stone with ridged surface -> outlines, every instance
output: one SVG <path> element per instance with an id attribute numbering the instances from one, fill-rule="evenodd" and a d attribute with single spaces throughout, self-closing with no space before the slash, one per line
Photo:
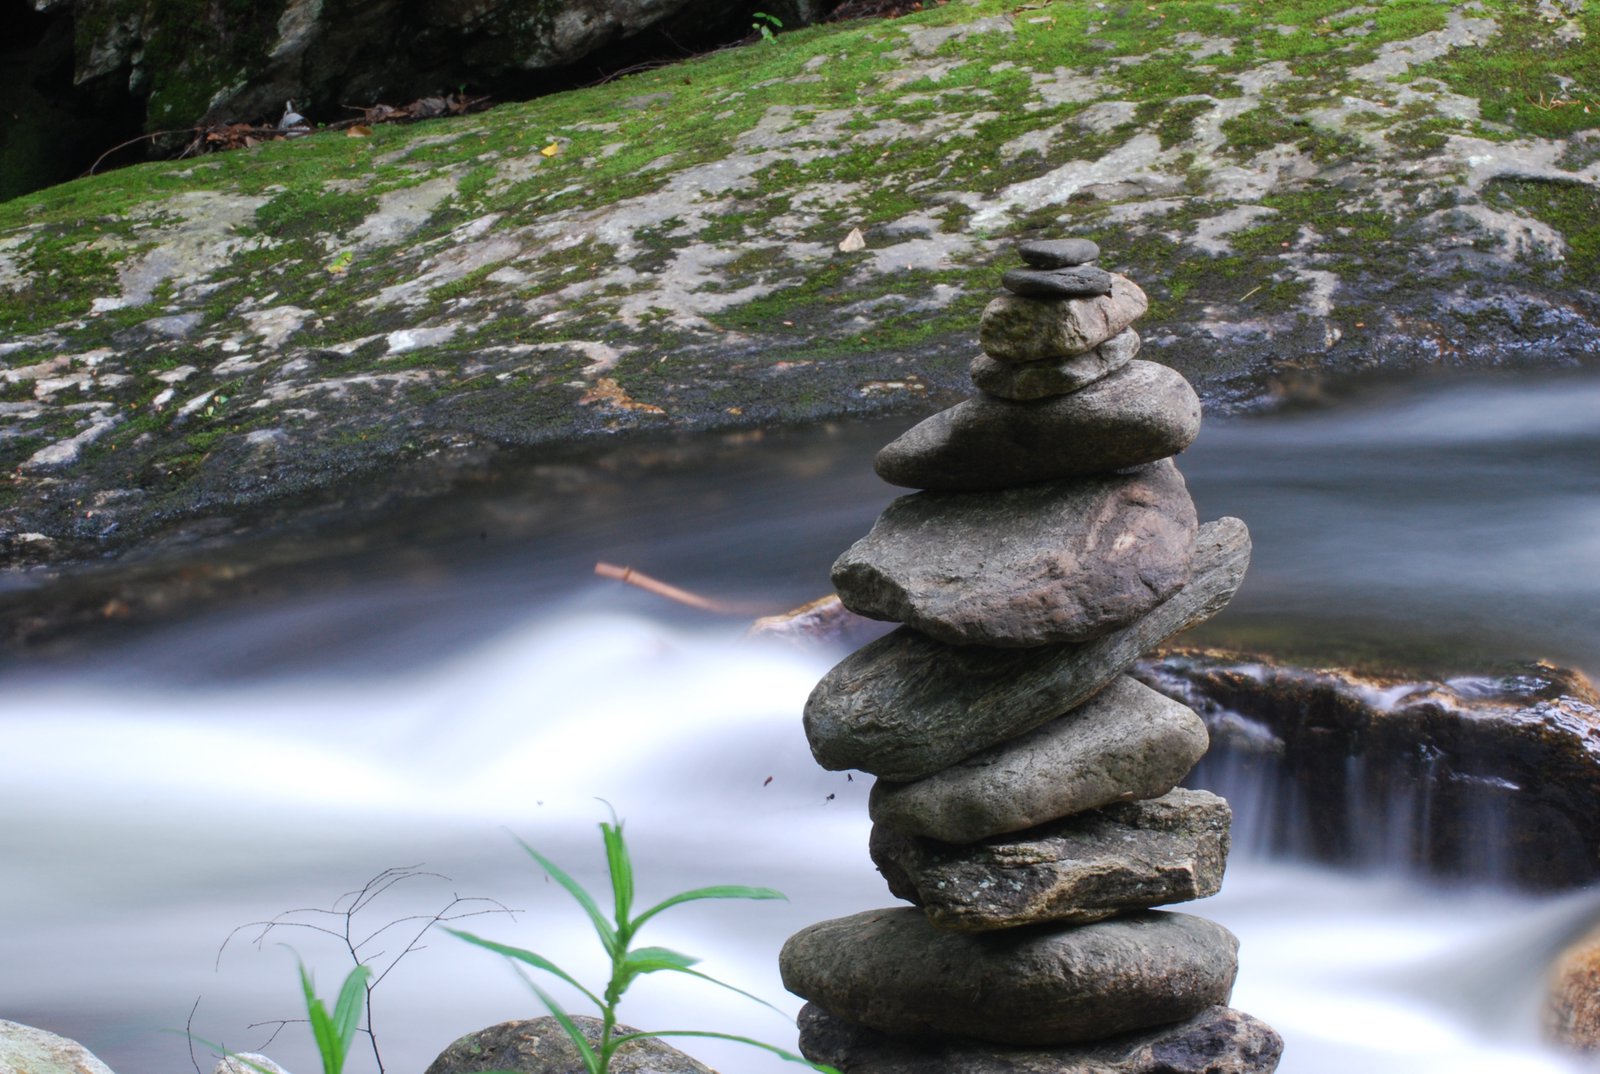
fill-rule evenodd
<path id="1" fill-rule="evenodd" d="M 1069 355 L 1091 349 L 1127 328 L 1148 309 L 1148 299 L 1141 289 L 1125 277 L 1112 273 L 1112 289 L 1109 295 L 1089 298 L 1049 299 L 1003 294 L 990 301 L 980 318 L 979 337 L 981 349 L 999 361 L 1024 362 Z"/>
<path id="2" fill-rule="evenodd" d="M 1111 274 L 1097 267 L 1081 265 L 1050 270 L 1028 268 L 1007 270 L 1002 277 L 1002 286 L 1012 293 L 1031 297 L 1054 298 L 1080 297 L 1110 295 L 1112 288 Z"/>
<path id="3" fill-rule="evenodd" d="M 1171 367 L 1135 360 L 1073 393 L 1025 402 L 980 395 L 931 416 L 880 450 L 873 463 L 877 474 L 889 483 L 912 488 L 941 491 L 996 490 L 1049 480 L 1109 472 L 1172 456 L 1186 448 L 1200 431 L 1200 402 L 1188 382 Z"/>
<path id="4" fill-rule="evenodd" d="M 1029 401 L 1067 394 L 1080 390 L 1127 365 L 1139 351 L 1140 337 L 1133 329 L 1126 329 L 1098 347 L 1078 355 L 1021 364 L 999 362 L 981 353 L 970 362 L 969 373 L 974 385 L 989 395 L 1017 401 Z"/>
<path id="5" fill-rule="evenodd" d="M 1210 740 L 1202 719 L 1191 709 L 1123 675 L 1085 703 L 1032 732 L 972 756 L 920 780 L 906 784 L 880 780 L 870 793 L 869 811 L 873 821 L 907 834 L 953 843 L 970 843 L 1118 802 L 1158 797 L 1176 786 L 1205 752 Z"/>
<path id="6" fill-rule="evenodd" d="M 900 622 L 950 644 L 1021 647 L 1087 640 L 1126 625 L 1169 596 L 1189 578 L 1197 524 L 1193 503 L 1177 468 L 1165 460 L 1132 472 L 1031 485 L 988 493 L 917 493 L 894 500 L 865 535 L 834 562 L 831 579 L 843 604 L 852 611 L 870 618 Z"/>
<path id="7" fill-rule="evenodd" d="M 1149 911 L 1079 927 L 1018 929 L 974 934 L 935 929 L 916 908 L 900 907 L 865 912 L 808 926 L 787 940 L 778 959 L 785 987 L 847 1021 L 886 1033 L 968 1037 L 1009 1045 L 1055 1045 L 1096 1039 L 1182 1020 L 1227 1000 L 1235 977 L 1237 940 L 1221 925 L 1185 914 Z"/>
<path id="8" fill-rule="evenodd" d="M 874 825 L 869 844 L 871 855 L 894 895 L 922 907 L 932 923 L 941 928 L 976 931 L 1055 922 L 1084 924 L 1133 910 L 1207 897 L 1220 889 L 1229 845 L 1230 811 L 1224 799 L 1203 791 L 1175 789 L 1156 799 L 1112 805 L 1061 819 L 1042 826 L 964 846 L 905 835 L 885 825 Z"/>
<path id="9" fill-rule="evenodd" d="M 947 645 L 904 627 L 857 650 L 834 667 L 813 690 L 805 706 L 804 727 L 814 758 L 830 770 L 860 769 L 893 780 L 913 780 L 930 775 L 982 749 L 1030 731 L 1083 702 L 1133 663 L 1141 654 L 1176 633 L 1215 614 L 1228 603 L 1243 578 L 1250 556 L 1249 532 L 1242 521 L 1226 517 L 1199 528 L 1190 581 L 1151 612 L 1122 629 L 1084 644 L 1007 650 Z"/>
<path id="10" fill-rule="evenodd" d="M 979 1041 L 936 1037 L 892 1036 L 848 1022 L 808 1002 L 798 1016 L 800 1050 L 807 1059 L 855 1074 L 1272 1074 L 1284 1049 L 1281 1037 L 1266 1024 L 1245 1013 L 1222 1006 L 1211 1007 L 1182 1022 L 1099 1041 L 1047 1049 L 999 1046 Z"/>

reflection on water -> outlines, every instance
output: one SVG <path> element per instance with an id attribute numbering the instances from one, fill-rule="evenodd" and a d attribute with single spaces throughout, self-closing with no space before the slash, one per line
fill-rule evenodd
<path id="1" fill-rule="evenodd" d="M 707 882 L 763 883 L 789 892 L 791 903 L 689 909 L 648 939 L 707 957 L 706 969 L 783 1004 L 774 961 L 781 939 L 805 923 L 889 901 L 866 856 L 865 780 L 817 770 L 798 732 L 802 700 L 835 655 L 776 653 L 736 643 L 737 625 L 705 622 L 587 573 L 596 558 L 630 563 L 692 589 L 793 604 L 823 591 L 827 564 L 894 492 L 861 477 L 882 428 L 831 437 L 827 463 L 803 473 L 753 453 L 733 470 L 654 478 L 611 512 L 569 512 L 573 524 L 484 551 L 467 539 L 427 558 L 427 570 L 347 577 L 64 662 L 11 670 L 0 683 L 0 858 L 7 872 L 0 888 L 0 1015 L 78 1035 L 124 1073 L 188 1068 L 180 1030 L 197 995 L 196 1033 L 241 1048 L 261 1043 L 247 1023 L 293 1013 L 292 956 L 233 944 L 213 970 L 217 946 L 235 925 L 336 896 L 384 868 L 421 861 L 455 879 L 446 889 L 528 909 L 515 925 L 483 920 L 479 931 L 586 965 L 581 919 L 516 851 L 507 828 L 597 881 L 597 795 L 627 816 L 648 896 Z M 1396 637 L 1427 635 L 1599 667 L 1600 380 L 1483 381 L 1326 412 L 1211 426 L 1182 462 L 1205 517 L 1233 513 L 1250 521 L 1258 549 L 1251 577 L 1225 622 L 1268 623 L 1315 635 L 1327 622 Z M 1533 1010 L 1547 954 L 1600 912 L 1592 895 L 1553 902 L 1292 867 L 1244 857 L 1205 912 L 1231 926 L 1244 942 L 1237 1003 L 1285 1032 L 1287 1074 L 1565 1070 L 1565 1062 L 1536 1048 Z M 440 939 L 385 981 L 377 1012 L 393 1070 L 419 1069 L 456 1033 L 533 1010 L 524 988 L 488 955 Z M 677 1023 L 793 1042 L 786 1022 L 740 1000 L 653 982 L 641 987 L 633 1017 L 648 1028 Z M 784 1069 L 753 1053 L 692 1047 L 729 1072 Z M 343 973 L 333 951 L 297 939 L 326 992 Z M 291 1069 L 314 1069 L 301 1032 L 293 1026 L 273 1049 Z M 503 487 L 508 516 L 533 492 Z"/>

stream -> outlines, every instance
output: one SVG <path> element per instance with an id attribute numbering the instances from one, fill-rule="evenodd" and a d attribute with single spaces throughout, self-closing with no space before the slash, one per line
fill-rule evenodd
<path id="1" fill-rule="evenodd" d="M 780 943 L 803 924 L 891 902 L 866 853 L 868 778 L 820 771 L 809 757 L 798 720 L 807 692 L 844 650 L 804 651 L 741 639 L 744 618 L 713 618 L 591 574 L 596 560 L 625 564 L 691 590 L 777 612 L 825 593 L 828 564 L 896 493 L 870 474 L 870 453 L 906 422 L 745 436 L 692 467 L 619 463 L 654 446 L 530 471 L 394 522 L 367 547 L 197 614 L 0 668 L 0 1015 L 80 1039 L 121 1074 L 171 1074 L 192 1069 L 183 1030 L 238 1050 L 261 1050 L 275 1020 L 295 1017 L 298 955 L 330 999 L 348 966 L 336 938 L 304 928 L 235 929 L 296 908 L 323 907 L 390 868 L 417 869 L 354 917 L 357 934 L 480 896 L 521 912 L 463 918 L 457 926 L 536 950 L 593 981 L 599 952 L 580 910 L 521 851 L 519 837 L 599 889 L 601 798 L 625 818 L 644 901 L 712 882 L 774 886 L 789 902 L 694 903 L 658 917 L 641 939 L 702 957 L 702 969 L 777 1004 L 782 1014 L 694 981 L 646 979 L 623 1001 L 622 1018 L 645 1029 L 721 1029 L 792 1047 L 794 1000 L 776 979 Z M 1250 522 L 1257 554 L 1244 588 L 1204 640 L 1304 653 L 1383 653 L 1441 663 L 1539 657 L 1600 673 L 1600 376 L 1445 378 L 1370 388 L 1325 408 L 1211 423 L 1180 462 L 1204 519 L 1232 513 Z M 1591 1069 L 1541 1046 L 1537 1032 L 1545 971 L 1560 947 L 1600 921 L 1600 892 L 1541 896 L 1428 882 L 1402 862 L 1364 853 L 1360 870 L 1273 859 L 1238 845 L 1221 895 L 1191 907 L 1239 934 L 1241 970 L 1233 1001 L 1285 1036 L 1284 1074 L 1533 1074 Z M 458 1034 L 541 1011 L 527 987 L 495 956 L 434 932 L 377 986 L 373 1022 L 388 1072 L 418 1072 Z M 690 1040 L 683 1047 L 728 1074 L 800 1069 L 737 1045 Z M 266 1051 L 296 1074 L 317 1069 L 304 1025 L 288 1025 Z M 386 966 L 412 935 L 396 926 L 372 947 Z M 1258 795 L 1225 787 L 1247 825 L 1290 821 L 1244 815 Z M 358 1043 L 350 1071 L 377 1069 Z M 344 919 L 300 915 L 338 930 Z"/>

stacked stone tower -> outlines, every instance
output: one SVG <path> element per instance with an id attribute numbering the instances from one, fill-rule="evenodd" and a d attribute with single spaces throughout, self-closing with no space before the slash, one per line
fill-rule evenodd
<path id="1" fill-rule="evenodd" d="M 1096 244 L 1073 239 L 1022 244 L 1022 261 L 984 312 L 971 376 L 981 394 L 926 420 L 880 451 L 874 466 L 887 482 L 922 490 L 896 500 L 832 568 L 841 601 L 854 612 L 904 625 L 848 657 L 820 682 L 806 705 L 805 728 L 814 756 L 826 769 L 859 769 L 878 776 L 870 798 L 872 856 L 894 895 L 913 904 L 815 924 L 790 938 L 780 958 L 785 985 L 809 1001 L 800 1018 L 805 1055 L 854 1074 L 1262 1074 L 1275 1068 L 1282 1044 L 1271 1028 L 1226 1006 L 1236 972 L 1236 938 L 1215 922 L 1149 908 L 1207 896 L 1219 888 L 1228 848 L 1229 808 L 1220 797 L 1175 787 L 1208 746 L 1200 717 L 1124 674 L 1142 652 L 1221 609 L 1236 590 L 1249 560 L 1249 533 L 1236 518 L 1203 525 L 1172 460 L 1198 433 L 1201 406 L 1187 381 L 1169 367 L 1135 359 L 1140 340 L 1131 327 L 1148 305 L 1137 285 L 1096 266 Z"/>

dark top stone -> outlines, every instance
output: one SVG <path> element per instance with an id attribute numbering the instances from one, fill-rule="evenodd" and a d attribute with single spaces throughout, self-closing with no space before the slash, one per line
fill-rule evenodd
<path id="1" fill-rule="evenodd" d="M 1090 266 L 1075 266 L 1070 268 L 1053 270 L 1015 269 L 1006 271 L 1002 278 L 1002 287 L 1016 294 L 1031 297 L 1056 298 L 1109 295 L 1112 289 L 1112 275 L 1102 269 Z"/>
<path id="2" fill-rule="evenodd" d="M 1101 254 L 1097 244 L 1090 240 L 1077 238 L 1054 240 L 1036 240 L 1019 244 L 1018 251 L 1024 263 L 1034 268 L 1047 269 L 1071 267 L 1096 260 Z"/>
<path id="3" fill-rule="evenodd" d="M 1024 402 L 979 395 L 929 417 L 880 450 L 873 463 L 883 480 L 905 487 L 949 491 L 993 490 L 1074 476 L 1109 472 L 1176 455 L 1191 443 L 1200 430 L 1200 402 L 1186 380 L 1174 370 L 1156 363 L 1137 360 L 1071 394 Z"/>

